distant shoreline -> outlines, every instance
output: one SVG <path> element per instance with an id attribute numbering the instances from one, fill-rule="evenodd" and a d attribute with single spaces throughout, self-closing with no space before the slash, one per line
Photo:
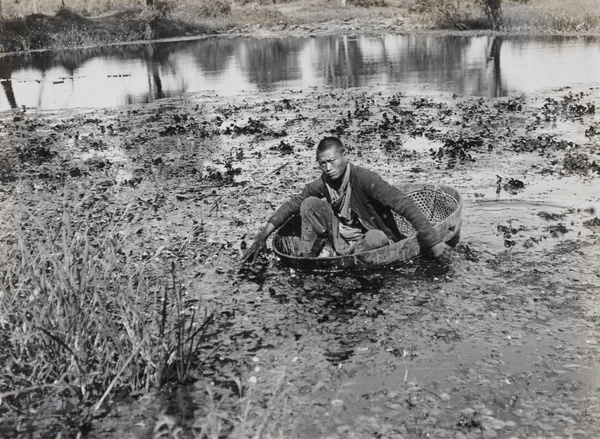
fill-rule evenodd
<path id="1" fill-rule="evenodd" d="M 600 11 L 586 11 L 572 4 L 570 10 L 556 12 L 544 5 L 503 2 L 503 25 L 495 29 L 479 8 L 449 11 L 408 8 L 401 0 L 399 5 L 371 6 L 366 7 L 352 6 L 342 8 L 337 5 L 300 2 L 290 3 L 240 5 L 217 2 L 211 11 L 207 3 L 195 5 L 200 10 L 192 10 L 192 5 L 172 5 L 167 12 L 141 8 L 91 14 L 60 7 L 54 15 L 35 14 L 10 16 L 7 10 L 0 34 L 0 56 L 61 50 L 73 50 L 112 46 L 198 40 L 219 37 L 255 37 L 259 38 L 304 37 L 318 35 L 402 33 L 425 33 L 445 35 L 487 35 L 512 36 L 523 35 L 587 37 L 600 35 Z"/>

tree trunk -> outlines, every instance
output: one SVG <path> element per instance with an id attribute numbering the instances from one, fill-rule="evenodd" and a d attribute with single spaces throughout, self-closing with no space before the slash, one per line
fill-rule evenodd
<path id="1" fill-rule="evenodd" d="M 341 5 L 342 7 L 346 7 L 347 1 L 348 0 L 341 0 Z"/>
<path id="2" fill-rule="evenodd" d="M 484 12 L 487 19 L 491 22 L 493 29 L 500 29 L 503 24 L 503 19 L 501 5 L 501 0 L 483 0 Z"/>
<path id="3" fill-rule="evenodd" d="M 2 7 L 2 0 L 0 0 L 0 31 L 3 31 L 4 29 L 4 23 Z"/>

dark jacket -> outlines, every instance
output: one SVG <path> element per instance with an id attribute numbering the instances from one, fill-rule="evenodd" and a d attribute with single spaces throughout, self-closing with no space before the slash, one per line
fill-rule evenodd
<path id="1" fill-rule="evenodd" d="M 393 218 L 392 209 L 408 220 L 418 232 L 419 239 L 425 247 L 430 248 L 440 241 L 436 239 L 436 234 L 430 222 L 413 200 L 398 189 L 387 183 L 377 174 L 359 166 L 352 165 L 352 170 L 350 177 L 351 193 L 350 208 L 368 230 L 375 229 L 382 230 L 394 243 L 403 238 Z M 293 196 L 276 211 L 269 220 L 276 228 L 282 226 L 288 218 L 299 213 L 302 201 L 309 197 L 326 198 L 330 203 L 329 194 L 325 185 L 324 174 L 306 186 L 302 192 Z"/>

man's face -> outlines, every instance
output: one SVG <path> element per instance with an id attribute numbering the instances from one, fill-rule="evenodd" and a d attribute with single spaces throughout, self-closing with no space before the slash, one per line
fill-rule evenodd
<path id="1" fill-rule="evenodd" d="M 320 168 L 329 181 L 334 181 L 339 179 L 343 175 L 346 168 L 346 159 L 340 151 L 333 147 L 323 151 L 317 155 L 317 161 Z"/>

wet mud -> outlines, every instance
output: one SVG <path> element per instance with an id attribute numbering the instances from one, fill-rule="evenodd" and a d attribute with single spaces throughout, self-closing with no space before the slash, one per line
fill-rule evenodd
<path id="1" fill-rule="evenodd" d="M 211 94 L 103 111 L 4 113 L 2 120 L 2 205 L 38 205 L 69 194 L 96 193 L 96 219 L 125 213 L 123 250 L 159 274 L 174 263 L 183 275 L 183 289 L 215 313 L 216 330 L 201 367 L 185 390 L 154 392 L 115 400 L 105 417 L 93 420 L 89 437 L 148 437 L 159 419 L 169 415 L 188 437 L 391 438 L 599 437 L 600 433 L 599 297 L 600 287 L 598 207 L 600 203 L 598 90 L 550 90 L 545 95 L 489 99 L 430 94 L 427 90 L 359 89 L 249 94 L 226 98 Z M 269 251 L 255 267 L 242 267 L 238 260 L 275 208 L 319 174 L 314 159 L 315 144 L 324 135 L 338 135 L 347 143 L 349 160 L 377 171 L 389 182 L 420 181 L 450 185 L 462 192 L 465 202 L 461 241 L 446 260 L 422 258 L 370 272 L 309 273 L 285 268 Z"/>

